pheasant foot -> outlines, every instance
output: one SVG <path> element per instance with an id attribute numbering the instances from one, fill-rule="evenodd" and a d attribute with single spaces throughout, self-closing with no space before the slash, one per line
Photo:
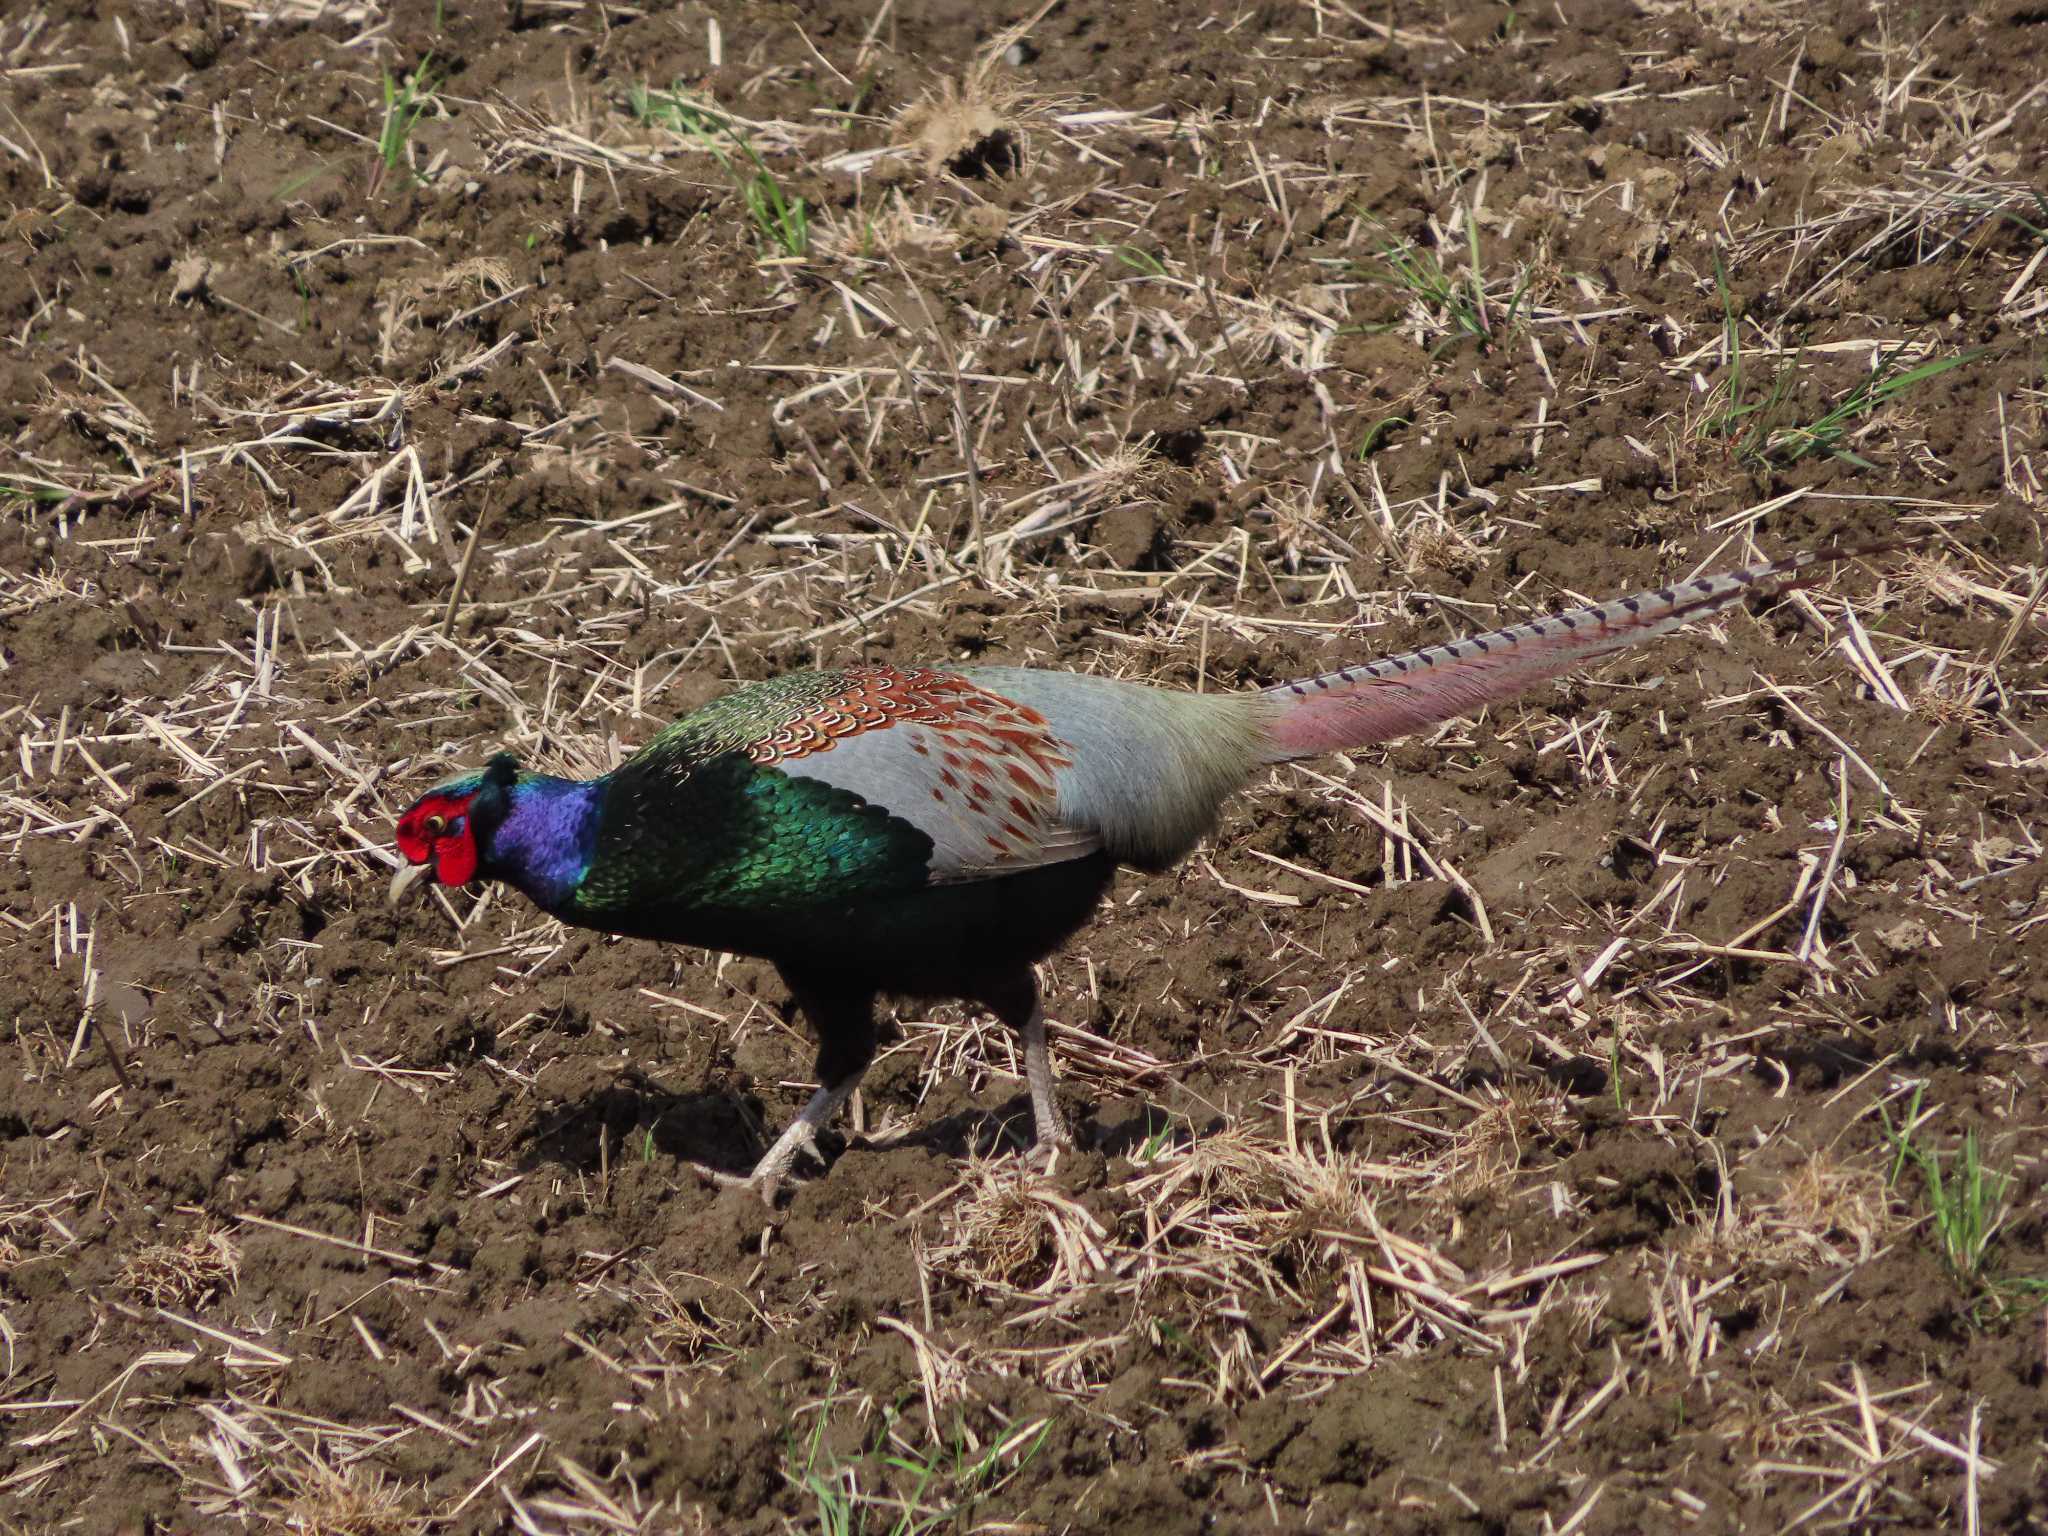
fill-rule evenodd
<path id="1" fill-rule="evenodd" d="M 718 1189 L 740 1189 L 750 1191 L 757 1195 L 765 1206 L 772 1208 L 780 1187 L 780 1179 L 761 1180 L 752 1174 L 739 1175 L 692 1162 L 688 1166 L 704 1182 Z"/>
<path id="2" fill-rule="evenodd" d="M 698 1173 L 719 1187 L 749 1187 L 771 1206 L 780 1185 L 800 1153 L 806 1153 L 822 1166 L 825 1162 L 816 1141 L 818 1131 L 826 1125 L 858 1084 L 857 1077 L 837 1085 L 817 1089 L 799 1114 L 768 1149 L 747 1176 L 738 1176 L 698 1166 Z"/>

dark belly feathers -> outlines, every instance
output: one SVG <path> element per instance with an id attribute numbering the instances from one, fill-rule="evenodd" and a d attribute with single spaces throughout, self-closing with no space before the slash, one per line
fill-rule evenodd
<path id="1" fill-rule="evenodd" d="M 645 903 L 588 917 L 570 909 L 557 914 L 570 922 L 619 934 L 761 957 L 797 970 L 827 968 L 850 983 L 894 994 L 974 996 L 986 978 L 1011 974 L 1051 953 L 1089 918 L 1114 876 L 1114 860 L 1101 854 L 971 884 L 925 888 L 808 904 L 799 902 L 739 909 L 683 903 Z"/>

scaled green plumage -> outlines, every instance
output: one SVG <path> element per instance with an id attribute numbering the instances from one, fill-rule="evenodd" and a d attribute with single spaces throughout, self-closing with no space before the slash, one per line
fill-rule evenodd
<path id="1" fill-rule="evenodd" d="M 795 778 L 716 745 L 730 720 L 690 716 L 612 775 L 592 860 L 570 903 L 570 914 L 587 920 L 632 910 L 718 909 L 737 913 L 827 904 L 922 887 L 932 842 L 916 828 L 821 781 Z"/>
<path id="2" fill-rule="evenodd" d="M 803 670 L 746 685 L 704 705 L 657 733 L 620 771 L 687 773 L 697 764 L 726 751 L 742 753 L 844 690 L 848 681 L 844 672 Z"/>

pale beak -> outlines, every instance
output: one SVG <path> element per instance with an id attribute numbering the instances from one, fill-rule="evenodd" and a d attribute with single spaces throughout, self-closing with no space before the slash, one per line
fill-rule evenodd
<path id="1" fill-rule="evenodd" d="M 388 904 L 395 907 L 411 887 L 429 874 L 431 870 L 431 863 L 407 864 L 399 868 L 392 878 L 388 895 Z"/>

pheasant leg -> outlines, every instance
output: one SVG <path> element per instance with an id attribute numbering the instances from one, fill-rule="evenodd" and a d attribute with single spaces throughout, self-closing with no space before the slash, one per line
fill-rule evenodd
<path id="1" fill-rule="evenodd" d="M 800 1152 L 806 1151 L 822 1162 L 815 1138 L 858 1085 L 859 1073 L 833 1086 L 817 1088 L 804 1108 L 756 1164 L 746 1182 L 762 1187 L 765 1193 L 772 1193 L 773 1187 L 789 1169 Z"/>
<path id="2" fill-rule="evenodd" d="M 1026 1077 L 1031 1097 L 1037 1148 L 1048 1152 L 1055 1147 L 1073 1147 L 1074 1141 L 1056 1097 L 1056 1086 L 1048 1049 L 1046 1024 L 1035 976 L 1029 969 L 982 990 L 981 1000 L 1000 1021 L 1017 1031 L 1022 1041 Z"/>
<path id="3" fill-rule="evenodd" d="M 803 1108 L 743 1180 L 727 1175 L 713 1177 L 719 1185 L 743 1184 L 753 1189 L 771 1205 L 782 1178 L 788 1173 L 799 1153 L 807 1151 L 822 1163 L 815 1138 L 858 1086 L 873 1057 L 875 1046 L 872 993 L 848 994 L 819 985 L 779 967 L 798 1007 L 820 1039 L 816 1070 L 820 1085 Z"/>
<path id="4" fill-rule="evenodd" d="M 1070 1147 L 1075 1143 L 1055 1094 L 1055 1081 L 1049 1055 L 1046 1024 L 1041 1008 L 1034 999 L 1033 1010 L 1021 1029 L 1027 1079 L 1031 1095 L 1037 1144 L 1042 1147 Z"/>

